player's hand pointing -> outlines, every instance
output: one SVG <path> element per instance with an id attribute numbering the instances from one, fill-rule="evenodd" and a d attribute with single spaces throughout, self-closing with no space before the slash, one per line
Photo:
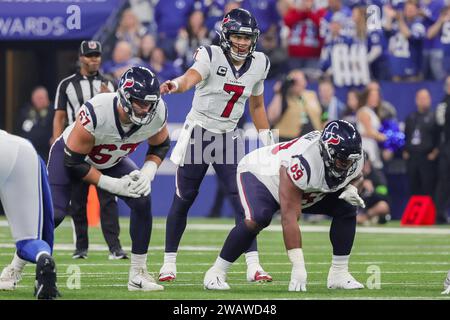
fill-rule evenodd
<path id="1" fill-rule="evenodd" d="M 172 80 L 168 80 L 166 81 L 160 85 L 160 93 L 163 94 L 168 94 L 173 93 L 177 91 L 179 87 L 178 82 Z"/>

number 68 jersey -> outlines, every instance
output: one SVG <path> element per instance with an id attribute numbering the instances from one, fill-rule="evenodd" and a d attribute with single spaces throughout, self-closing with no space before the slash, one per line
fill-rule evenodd
<path id="1" fill-rule="evenodd" d="M 265 147 L 255 150 L 244 157 L 240 162 L 238 166 L 238 174 L 244 172 L 249 172 L 256 176 L 258 180 L 264 184 L 279 204 L 279 189 L 280 179 L 279 170 L 281 166 L 287 167 L 287 172 L 292 181 L 297 187 L 303 191 L 302 208 L 310 207 L 325 197 L 326 194 L 338 191 L 346 186 L 361 173 L 363 167 L 364 161 L 363 157 L 358 161 L 356 170 L 343 181 L 337 185 L 329 186 L 325 178 L 325 168 L 319 147 L 319 141 L 321 133 L 318 131 L 314 131 L 304 136 L 287 142 Z"/>
<path id="2" fill-rule="evenodd" d="M 266 78 L 270 68 L 270 63 L 268 58 L 262 52 L 254 52 L 252 56 L 246 59 L 245 63 L 237 70 L 229 58 L 219 46 L 212 45 L 198 48 L 194 56 L 195 62 L 191 68 L 199 72 L 203 80 L 197 84 L 192 104 L 192 108 L 187 117 L 187 119 L 199 125 L 205 129 L 212 132 L 219 133 L 228 132 L 234 130 L 244 111 L 245 103 L 250 95 L 257 96 L 261 95 L 264 90 L 264 79 Z"/>
<path id="3" fill-rule="evenodd" d="M 116 93 L 105 93 L 97 95 L 88 101 L 80 108 L 77 115 L 84 128 L 95 137 L 95 144 L 92 150 L 86 157 L 86 161 L 98 169 L 106 169 L 115 165 L 123 158 L 134 152 L 140 143 L 148 139 L 159 132 L 165 126 L 167 119 L 167 111 L 164 101 L 160 99 L 155 116 L 149 124 L 140 126 L 132 125 L 127 132 L 120 123 L 118 109 L 120 107 Z M 62 135 L 66 144 L 67 140 L 76 122 L 66 128 Z"/>

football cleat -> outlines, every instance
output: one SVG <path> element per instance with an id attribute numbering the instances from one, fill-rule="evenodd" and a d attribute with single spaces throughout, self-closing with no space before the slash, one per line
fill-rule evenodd
<path id="1" fill-rule="evenodd" d="M 121 249 L 113 250 L 109 255 L 109 260 L 113 260 L 128 259 L 128 257 L 126 253 L 123 249 L 119 248 Z"/>
<path id="2" fill-rule="evenodd" d="M 167 282 L 174 281 L 176 278 L 176 264 L 174 263 L 164 263 L 160 270 L 159 275 L 159 281 L 163 282 Z"/>
<path id="3" fill-rule="evenodd" d="M 265 272 L 262 267 L 259 264 L 255 266 L 257 267 L 248 267 L 247 272 L 247 281 L 250 282 L 261 282 L 259 283 L 266 282 L 270 282 L 273 280 L 269 273 Z"/>
<path id="4" fill-rule="evenodd" d="M 145 267 L 139 268 L 131 268 L 129 277 L 128 288 L 129 291 L 159 291 L 164 290 L 164 287 L 156 283 L 155 279 L 150 275 Z"/>
<path id="5" fill-rule="evenodd" d="M 87 259 L 88 257 L 88 253 L 87 249 L 76 249 L 72 256 L 73 259 Z"/>
<path id="6" fill-rule="evenodd" d="M 444 282 L 444 292 L 443 290 L 442 294 L 450 294 L 450 270 L 447 275 L 447 277 Z"/>
<path id="7" fill-rule="evenodd" d="M 214 267 L 212 267 L 206 272 L 203 283 L 204 285 L 204 289 L 211 290 L 230 290 L 230 287 L 226 281 L 226 274 L 222 271 L 221 271 Z"/>
<path id="8" fill-rule="evenodd" d="M 38 299 L 47 300 L 51 300 L 55 299 L 60 295 L 58 291 L 57 286 L 56 268 L 55 263 L 52 257 L 47 254 L 41 255 L 36 264 L 36 272 L 35 291 L 35 295 Z"/>
<path id="9" fill-rule="evenodd" d="M 356 280 L 348 271 L 338 272 L 332 271 L 331 268 L 328 275 L 327 284 L 328 289 L 344 289 L 348 290 L 357 289 L 363 289 L 365 285 L 363 285 Z"/>
<path id="10" fill-rule="evenodd" d="M 0 290 L 13 290 L 15 289 L 18 282 L 22 279 L 22 275 L 21 271 L 14 269 L 12 265 L 7 265 L 3 270 L 0 276 Z"/>

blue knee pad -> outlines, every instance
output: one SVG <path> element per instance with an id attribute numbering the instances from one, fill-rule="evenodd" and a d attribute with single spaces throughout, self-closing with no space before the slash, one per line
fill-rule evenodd
<path id="1" fill-rule="evenodd" d="M 48 243 L 42 240 L 31 239 L 27 240 L 23 240 L 16 242 L 17 253 L 20 258 L 33 263 L 36 263 L 36 258 L 39 253 L 45 252 L 51 255 L 51 249 Z"/>

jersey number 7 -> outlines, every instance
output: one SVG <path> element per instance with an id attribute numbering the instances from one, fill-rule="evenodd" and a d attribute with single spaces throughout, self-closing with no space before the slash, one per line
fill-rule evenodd
<path id="1" fill-rule="evenodd" d="M 230 115 L 233 109 L 235 104 L 242 94 L 243 94 L 245 87 L 243 86 L 228 84 L 224 84 L 224 88 L 222 89 L 228 93 L 234 93 L 231 98 L 228 102 L 226 106 L 221 115 L 221 117 L 227 118 L 231 116 Z"/>

